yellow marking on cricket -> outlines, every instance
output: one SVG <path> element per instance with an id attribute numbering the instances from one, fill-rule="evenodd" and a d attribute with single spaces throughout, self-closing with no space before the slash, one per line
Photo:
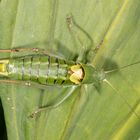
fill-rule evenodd
<path id="1" fill-rule="evenodd" d="M 73 65 L 71 68 L 71 72 L 69 73 L 72 73 L 70 77 L 70 81 L 71 81 L 76 84 L 80 84 L 83 79 L 84 75 L 84 72 L 81 66 L 82 65 Z"/>
<path id="2" fill-rule="evenodd" d="M 9 62 L 9 60 L 0 60 L 0 75 L 7 76 L 8 76 L 8 74 L 6 66 Z"/>

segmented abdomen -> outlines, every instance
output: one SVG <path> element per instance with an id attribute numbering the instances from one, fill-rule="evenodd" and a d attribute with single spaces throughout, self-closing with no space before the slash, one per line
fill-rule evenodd
<path id="1" fill-rule="evenodd" d="M 75 62 L 71 61 L 67 61 L 50 56 L 46 55 L 34 55 L 30 56 L 26 56 L 14 58 L 11 58 L 8 65 L 7 64 L 8 77 L 12 79 L 19 80 L 28 81 L 32 81 L 36 82 L 40 84 L 48 85 L 59 84 L 74 84 L 70 81 L 69 76 L 69 70 L 71 66 L 75 64 Z"/>

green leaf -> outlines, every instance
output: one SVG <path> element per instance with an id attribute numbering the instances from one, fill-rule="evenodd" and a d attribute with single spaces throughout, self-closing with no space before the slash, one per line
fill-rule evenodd
<path id="1" fill-rule="evenodd" d="M 4 83 L 1 83 L 0 93 L 5 117 L 8 139 L 9 140 L 76 140 L 109 140 L 107 139 L 115 140 L 137 140 L 140 136 L 140 108 L 139 104 L 140 96 L 140 84 L 139 75 L 140 64 L 136 64 L 121 70 L 106 74 L 106 78 L 109 83 L 103 82 L 99 85 L 98 90 L 92 85 L 86 85 L 77 88 L 69 99 L 55 109 L 44 111 L 34 119 L 27 117 L 40 106 L 45 105 L 51 101 L 55 101 L 59 97 L 69 93 L 72 87 L 48 87 L 44 90 L 39 87 L 31 87 L 14 84 L 8 85 Z M 0 3 L 0 45 L 1 49 L 5 49 L 17 47 L 34 47 L 43 48 L 49 51 L 60 53 L 68 59 L 73 59 L 81 50 L 80 45 L 77 45 L 71 36 L 67 27 L 66 20 L 67 15 L 71 12 L 77 25 L 89 35 L 93 39 L 92 49 L 99 45 L 99 49 L 95 55 L 94 59 L 90 58 L 90 63 L 94 64 L 97 68 L 104 68 L 105 70 L 109 70 L 122 67 L 140 61 L 139 48 L 140 40 L 139 41 L 140 31 L 139 33 L 140 26 L 140 1 L 138 0 L 111 1 L 107 0 L 86 0 L 88 1 L 80 0 L 62 0 L 20 0 L 2 0 Z M 1 58 L 16 55 L 14 54 L 0 54 Z"/>

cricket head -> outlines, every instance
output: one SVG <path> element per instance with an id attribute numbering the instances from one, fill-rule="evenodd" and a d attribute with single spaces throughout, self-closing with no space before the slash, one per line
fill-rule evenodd
<path id="1" fill-rule="evenodd" d="M 92 65 L 84 64 L 79 64 L 71 66 L 70 71 L 70 81 L 71 81 L 76 84 L 80 85 L 81 84 L 91 84 L 91 83 L 103 81 L 105 79 L 105 75 L 104 71 L 97 71 Z"/>

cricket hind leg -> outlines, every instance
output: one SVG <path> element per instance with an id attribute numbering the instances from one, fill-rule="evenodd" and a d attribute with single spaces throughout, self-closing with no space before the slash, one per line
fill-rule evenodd
<path id="1" fill-rule="evenodd" d="M 3 79 L 0 79 L 0 83 L 3 84 L 11 85 L 15 84 L 20 86 L 33 87 L 37 87 L 38 89 L 45 90 L 46 89 L 46 85 L 41 85 L 37 83 L 28 81 L 25 81 L 13 80 L 3 77 Z M 1 77 L 0 76 L 0 78 L 1 78 Z"/>
<path id="2" fill-rule="evenodd" d="M 12 53 L 25 52 L 30 52 L 34 53 L 43 52 L 44 50 L 43 49 L 35 48 L 14 48 L 12 49 L 0 49 L 0 53 Z"/>
<path id="3" fill-rule="evenodd" d="M 48 48 L 49 49 L 44 49 L 48 46 L 50 46 L 49 43 L 50 42 L 44 41 L 36 41 L 36 42 L 28 44 L 26 44 L 18 46 L 14 46 L 13 48 L 7 49 L 0 49 L 0 53 L 12 53 L 12 56 L 21 56 L 33 54 L 41 54 L 52 55 L 52 54 L 57 55 L 57 53 L 55 54 L 54 50 L 52 49 L 52 45 L 50 49 Z"/>
<path id="4" fill-rule="evenodd" d="M 66 52 L 73 54 L 71 53 L 73 52 L 69 52 L 71 51 L 65 48 L 63 46 L 61 43 L 57 41 L 55 41 L 54 44 L 55 47 L 52 50 L 48 49 L 47 50 L 42 48 L 37 47 L 39 46 L 35 47 L 37 46 L 33 44 L 34 46 L 33 48 L 31 44 L 29 44 L 22 46 L 17 47 L 10 49 L 0 49 L 0 53 L 12 53 L 12 57 L 20 57 L 28 55 L 40 54 L 47 55 L 63 59 L 67 59 L 67 55 L 65 53 L 63 54 L 63 52 L 64 52 Z M 59 51 L 62 51 L 60 50 L 63 50 L 64 51 L 62 52 Z M 62 48 L 62 47 L 64 48 L 63 49 Z M 71 56 L 73 55 L 69 55 Z"/>
<path id="5" fill-rule="evenodd" d="M 37 117 L 35 116 L 37 115 L 43 111 L 46 111 L 51 109 L 56 108 L 68 99 L 74 92 L 77 88 L 77 86 L 72 86 L 72 88 L 70 88 L 70 89 L 67 94 L 68 95 L 64 95 L 64 97 L 59 100 L 55 103 L 51 103 L 47 105 L 43 106 L 40 107 L 29 115 L 30 119 L 31 118 Z"/>
<path id="6" fill-rule="evenodd" d="M 0 49 L 0 53 L 14 53 L 19 52 L 28 51 L 37 52 L 38 50 L 38 48 L 14 48 L 12 49 Z"/>
<path id="7" fill-rule="evenodd" d="M 65 58 L 64 55 L 56 53 L 51 52 L 47 50 L 39 48 L 15 48 L 11 49 L 2 49 L 1 48 L 0 53 L 13 53 L 12 56 L 17 57 L 15 56 L 20 57 L 30 55 L 37 54 L 41 54 L 57 57 L 63 59 Z"/>
<path id="8" fill-rule="evenodd" d="M 35 86 L 36 88 L 37 85 L 33 83 L 32 83 L 29 81 L 21 81 L 12 79 L 12 80 L 6 76 L 7 77 L 3 76 L 1 77 L 0 75 L 0 84 L 4 84 L 11 85 L 15 84 L 21 86 L 26 86 L 30 87 L 31 86 Z M 41 89 L 43 89 L 42 87 Z"/>
<path id="9" fill-rule="evenodd" d="M 38 48 L 26 48 L 22 47 L 24 48 L 19 48 L 5 49 L 0 49 L 0 53 L 6 54 L 7 53 L 11 54 L 10 55 L 10 57 L 19 57 L 31 54 L 36 53 L 38 52 Z M 3 60 L 3 57 L 2 58 Z"/>

